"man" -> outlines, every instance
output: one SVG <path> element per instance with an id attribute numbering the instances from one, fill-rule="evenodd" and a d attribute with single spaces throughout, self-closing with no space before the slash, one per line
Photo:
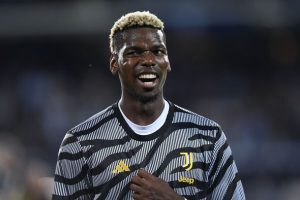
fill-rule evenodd
<path id="1" fill-rule="evenodd" d="M 168 73 L 171 69 L 169 61 L 162 21 L 149 12 L 134 12 L 121 17 L 111 29 L 110 40 L 111 53 L 110 66 L 111 73 L 118 76 L 121 84 L 122 92 L 120 101 L 110 106 L 69 131 L 64 138 L 60 150 L 55 175 L 55 185 L 53 199 L 136 199 L 140 200 L 153 199 L 175 200 L 190 199 L 245 199 L 242 185 L 225 136 L 218 124 L 206 118 L 184 109 L 164 99 L 163 92 L 163 87 Z"/>

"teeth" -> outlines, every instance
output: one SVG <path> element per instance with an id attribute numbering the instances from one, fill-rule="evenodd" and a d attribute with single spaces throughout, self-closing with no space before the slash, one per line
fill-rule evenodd
<path id="1" fill-rule="evenodd" d="M 156 77 L 156 75 L 154 74 L 143 74 L 138 77 L 141 79 L 155 79 Z"/>

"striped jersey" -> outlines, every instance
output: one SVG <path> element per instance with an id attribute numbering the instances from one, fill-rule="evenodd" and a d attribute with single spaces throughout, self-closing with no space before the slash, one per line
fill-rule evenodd
<path id="1" fill-rule="evenodd" d="M 64 138 L 60 148 L 55 173 L 55 182 L 52 200 L 77 199 L 81 200 L 98 199 L 132 199 L 132 192 L 130 188 L 131 179 L 137 172 L 141 168 L 169 183 L 175 192 L 189 200 L 200 199 L 211 199 L 215 200 L 224 199 L 232 199 L 236 200 L 245 199 L 243 188 L 231 151 L 224 134 L 219 125 L 213 121 L 178 106 L 169 102 L 170 107 L 166 121 L 160 129 L 149 135 L 138 135 L 130 128 L 124 119 L 116 103 L 110 106 L 69 131 Z"/>

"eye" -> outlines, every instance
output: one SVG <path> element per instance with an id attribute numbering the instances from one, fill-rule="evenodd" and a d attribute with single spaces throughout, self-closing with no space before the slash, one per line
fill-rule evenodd
<path id="1" fill-rule="evenodd" d="M 158 49 L 153 52 L 155 55 L 161 56 L 159 55 L 163 56 L 161 55 L 166 55 L 166 50 L 162 49 Z"/>
<path id="2" fill-rule="evenodd" d="M 135 56 L 139 56 L 141 53 L 141 51 L 136 50 L 132 49 L 134 50 L 127 50 L 129 51 L 125 52 L 125 56 L 134 57 Z"/>

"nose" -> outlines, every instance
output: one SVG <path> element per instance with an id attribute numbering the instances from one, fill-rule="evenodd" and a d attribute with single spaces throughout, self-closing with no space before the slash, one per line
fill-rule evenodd
<path id="1" fill-rule="evenodd" d="M 144 51 L 141 58 L 141 63 L 142 65 L 147 67 L 151 67 L 155 65 L 155 61 L 154 54 L 150 51 Z"/>

